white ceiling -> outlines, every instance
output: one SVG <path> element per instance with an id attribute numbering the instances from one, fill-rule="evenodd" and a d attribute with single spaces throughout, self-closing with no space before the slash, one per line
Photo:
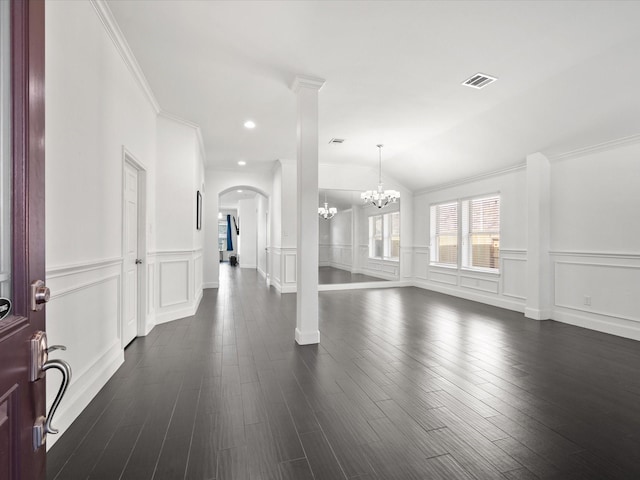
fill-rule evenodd
<path id="1" fill-rule="evenodd" d="M 289 87 L 296 73 L 325 78 L 327 82 L 320 93 L 320 163 L 351 163 L 377 166 L 377 143 L 383 143 L 383 169 L 413 191 L 523 163 L 527 154 L 539 151 L 552 155 L 640 132 L 640 100 L 635 83 L 640 76 L 640 2 L 588 1 L 514 2 L 322 1 L 162 1 L 110 0 L 109 5 L 163 110 L 201 125 L 209 167 L 236 168 L 237 160 L 246 160 L 248 169 L 281 159 L 295 159 L 295 96 Z M 459 84 L 477 71 L 497 76 L 499 80 L 480 91 Z M 343 145 L 328 145 L 332 137 L 345 138 Z M 252 131 L 242 125 L 249 118 L 258 124 Z"/>

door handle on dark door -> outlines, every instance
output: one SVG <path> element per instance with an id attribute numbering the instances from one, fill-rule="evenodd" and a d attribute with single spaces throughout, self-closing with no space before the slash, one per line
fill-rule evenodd
<path id="1" fill-rule="evenodd" d="M 58 359 L 48 359 L 48 354 L 56 350 L 66 350 L 66 347 L 61 345 L 54 345 L 48 348 L 46 332 L 41 331 L 37 331 L 31 339 L 31 358 L 30 379 L 31 383 L 40 380 L 44 375 L 46 371 L 52 368 L 59 370 L 62 375 L 62 382 L 49 412 L 47 416 L 40 416 L 36 421 L 33 427 L 33 447 L 35 451 L 46 443 L 46 437 L 47 433 L 55 434 L 59 432 L 51 424 L 54 415 L 71 381 L 72 371 L 70 366 L 66 361 Z"/>
<path id="2" fill-rule="evenodd" d="M 70 382 L 72 373 L 70 365 L 66 361 L 58 359 L 46 360 L 42 368 L 43 372 L 52 368 L 59 370 L 62 375 L 62 381 L 60 387 L 49 412 L 46 417 L 41 416 L 36 421 L 33 428 L 33 445 L 35 450 L 45 445 L 47 433 L 56 434 L 60 431 L 52 426 L 53 417 L 67 389 Z"/>

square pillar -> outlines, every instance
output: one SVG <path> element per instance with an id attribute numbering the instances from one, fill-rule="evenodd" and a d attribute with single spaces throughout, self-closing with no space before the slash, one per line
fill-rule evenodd
<path id="1" fill-rule="evenodd" d="M 526 296 L 525 317 L 540 320 L 550 319 L 551 315 L 551 294 L 552 276 L 550 258 L 550 217 L 551 213 L 550 196 L 550 167 L 549 160 L 539 152 L 527 156 L 527 269 L 526 279 L 527 291 Z"/>
<path id="2" fill-rule="evenodd" d="M 325 81 L 317 78 L 297 75 L 291 87 L 297 96 L 297 252 L 296 278 L 297 282 L 297 305 L 295 338 L 297 343 L 301 345 L 320 343 L 318 320 L 318 257 L 319 251 L 318 238 L 318 93 Z"/>

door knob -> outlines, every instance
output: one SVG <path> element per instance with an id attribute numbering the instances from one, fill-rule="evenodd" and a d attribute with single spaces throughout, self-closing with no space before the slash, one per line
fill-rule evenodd
<path id="1" fill-rule="evenodd" d="M 136 265 L 142 264 L 143 263 L 142 259 L 136 259 L 135 262 Z"/>
<path id="2" fill-rule="evenodd" d="M 42 309 L 44 304 L 48 302 L 50 298 L 50 289 L 46 286 L 42 280 L 35 280 L 31 285 L 31 311 L 38 311 Z"/>

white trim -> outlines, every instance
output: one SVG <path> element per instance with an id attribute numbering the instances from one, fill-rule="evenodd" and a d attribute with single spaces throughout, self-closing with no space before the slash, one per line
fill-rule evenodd
<path id="1" fill-rule="evenodd" d="M 206 289 L 214 289 L 219 288 L 219 282 L 206 282 L 204 283 L 203 284 L 203 290 Z"/>
<path id="2" fill-rule="evenodd" d="M 117 288 L 120 296 L 122 295 L 121 290 L 121 273 L 119 272 L 96 280 L 75 285 L 73 287 L 62 290 L 58 290 L 51 293 L 49 302 L 65 296 L 106 282 L 113 279 L 118 279 Z M 123 316 L 118 305 L 118 313 L 119 317 Z M 121 298 L 119 298 L 117 303 L 121 303 Z M 120 323 L 121 318 L 118 318 L 118 323 Z"/>
<path id="3" fill-rule="evenodd" d="M 526 168 L 526 163 L 522 163 L 507 168 L 477 175 L 442 184 L 432 187 L 419 190 L 414 193 L 414 197 L 442 190 L 453 187 L 475 182 L 484 179 L 502 175 L 516 171 L 518 171 Z M 443 204 L 448 202 L 439 202 Z"/>
<path id="4" fill-rule="evenodd" d="M 552 315 L 551 310 L 545 309 L 537 309 L 526 307 L 524 311 L 525 317 L 530 319 L 537 320 L 547 320 L 551 319 Z"/>
<path id="5" fill-rule="evenodd" d="M 46 278 L 50 279 L 73 275 L 90 271 L 95 270 L 108 268 L 114 266 L 119 266 L 123 261 L 123 257 L 115 257 L 110 259 L 100 260 L 94 260 L 86 262 L 50 267 L 46 271 Z"/>
<path id="6" fill-rule="evenodd" d="M 198 253 L 203 252 L 202 248 L 191 250 L 184 249 L 164 250 L 159 250 L 152 252 L 148 253 L 149 256 L 173 255 L 190 255 Z"/>
<path id="7" fill-rule="evenodd" d="M 434 284 L 429 281 L 414 279 L 412 285 L 415 287 L 437 292 L 473 301 L 523 313 L 525 309 L 524 302 L 515 301 L 503 298 L 498 295 L 486 295 L 479 292 L 461 290 L 457 287 L 454 288 L 448 287 L 444 283 L 440 284 Z"/>
<path id="8" fill-rule="evenodd" d="M 572 251 L 557 250 L 553 251 L 549 251 L 550 255 L 559 256 L 568 256 L 589 257 L 612 258 L 640 260 L 640 253 L 609 252 L 587 251 Z"/>
<path id="9" fill-rule="evenodd" d="M 291 84 L 291 89 L 294 93 L 298 93 L 301 88 L 308 88 L 313 89 L 319 91 L 325 84 L 326 80 L 321 78 L 305 75 L 297 74 L 294 78 Z"/>
<path id="10" fill-rule="evenodd" d="M 295 340 L 299 345 L 303 345 L 316 344 L 320 343 L 320 334 L 319 330 L 311 331 L 307 332 L 303 332 L 296 328 L 295 331 Z"/>
<path id="11" fill-rule="evenodd" d="M 607 319 L 597 318 L 592 318 L 588 316 L 566 311 L 555 310 L 553 314 L 555 320 L 559 322 L 568 324 L 617 336 L 634 340 L 640 341 L 640 328 L 636 322 L 631 322 L 622 320 L 615 322 L 611 316 Z"/>
<path id="12" fill-rule="evenodd" d="M 528 250 L 524 249 L 502 249 L 501 247 L 500 252 L 500 256 L 502 259 L 502 254 L 515 255 L 526 255 Z"/>
<path id="13" fill-rule="evenodd" d="M 203 140 L 201 128 L 198 124 L 185 119 L 164 110 L 160 110 L 157 115 L 164 118 L 189 127 L 195 130 L 203 163 L 206 171 L 206 168 L 207 163 L 206 158 L 206 153 Z"/>
<path id="14" fill-rule="evenodd" d="M 360 282 L 354 283 L 332 284 L 322 284 L 318 286 L 318 292 L 341 291 L 363 289 L 390 288 L 406 287 L 413 286 L 413 282 L 409 281 L 380 281 L 378 282 L 375 281 L 371 282 Z"/>
<path id="15" fill-rule="evenodd" d="M 67 429 L 93 399 L 124 362 L 124 351 L 120 345 L 120 339 L 116 340 L 102 356 L 80 374 L 74 373 L 74 381 L 69 387 L 69 391 L 56 414 L 56 426 L 61 434 L 47 437 L 47 451 L 51 448 L 62 436 Z"/>
<path id="16" fill-rule="evenodd" d="M 119 27 L 106 1 L 102 0 L 90 0 L 91 4 L 94 8 L 108 35 L 128 68 L 154 110 L 156 114 L 161 112 L 160 106 L 143 72 L 122 32 Z"/>
<path id="17" fill-rule="evenodd" d="M 572 158 L 584 156 L 594 153 L 610 150 L 623 146 L 640 143 L 640 133 L 612 140 L 580 148 L 567 152 L 554 155 L 548 155 L 547 158 L 551 161 L 559 161 Z"/>

